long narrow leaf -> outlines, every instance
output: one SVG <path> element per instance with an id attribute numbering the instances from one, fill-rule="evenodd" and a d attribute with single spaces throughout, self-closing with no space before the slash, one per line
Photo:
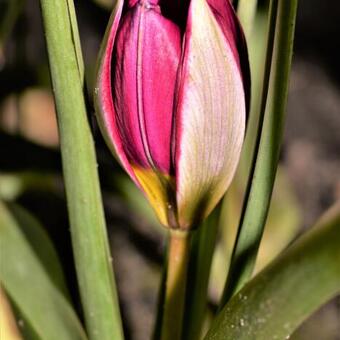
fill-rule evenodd
<path id="1" fill-rule="evenodd" d="M 23 234 L 32 250 L 34 251 L 36 256 L 40 261 L 51 280 L 64 296 L 68 299 L 70 299 L 68 290 L 66 285 L 66 281 L 63 272 L 58 256 L 54 247 L 45 230 L 36 219 L 32 217 L 29 213 L 19 206 L 12 204 L 8 204 L 7 208 L 16 221 L 21 233 Z"/>
<path id="2" fill-rule="evenodd" d="M 274 339 L 279 340 L 288 339 L 293 332 L 303 321 L 323 304 L 340 292 L 340 201 L 323 217 L 317 225 L 303 235 L 278 258 L 270 265 L 251 280 L 244 288 L 239 291 L 221 311 L 204 340 L 253 340 Z"/>
<path id="3" fill-rule="evenodd" d="M 53 86 L 57 110 L 63 167 L 63 171 L 67 197 L 73 247 L 82 303 L 84 310 L 86 324 L 89 336 L 93 340 L 103 340 L 122 339 L 123 335 L 115 283 L 113 275 L 100 191 L 94 145 L 87 118 L 83 93 L 83 80 L 80 75 L 74 35 L 76 31 L 72 29 L 69 15 L 70 1 L 41 0 L 41 5 Z"/>
<path id="4" fill-rule="evenodd" d="M 242 25 L 245 34 L 247 39 L 251 36 L 254 21 L 256 12 L 257 4 L 257 0 L 239 0 L 237 8 L 237 13 Z"/>
<path id="5" fill-rule="evenodd" d="M 255 151 L 253 167 L 249 182 L 240 224 L 225 288 L 221 302 L 221 307 L 228 301 L 231 296 L 241 288 L 250 277 L 254 268 L 258 250 L 269 208 L 279 157 L 283 131 L 292 55 L 296 13 L 297 9 L 297 0 L 286 1 L 282 0 L 272 0 L 270 17 L 267 60 L 263 95 L 263 104 L 260 112 L 265 111 L 262 124 L 260 116 L 258 146 Z M 272 35 L 275 31 L 274 47 L 272 57 L 270 50 L 272 46 Z M 269 79 L 269 90 L 267 96 L 266 85 L 266 79 Z"/>
<path id="6" fill-rule="evenodd" d="M 82 55 L 81 46 L 77 21 L 73 0 L 67 0 L 67 3 L 69 18 L 71 28 L 73 44 L 74 44 L 74 48 L 77 60 L 78 71 L 79 73 L 79 77 L 84 87 L 85 75 L 83 57 Z"/>
<path id="7" fill-rule="evenodd" d="M 41 340 L 56 340 L 61 339 L 70 340 L 87 339 L 84 331 L 74 311 L 62 293 L 53 282 L 43 265 L 40 261 L 25 234 L 20 224 L 25 223 L 30 224 L 32 219 L 31 216 L 27 222 L 23 214 L 19 222 L 10 212 L 2 202 L 0 205 L 0 242 L 1 256 L 0 277 L 1 283 L 20 312 L 29 323 L 31 327 Z"/>

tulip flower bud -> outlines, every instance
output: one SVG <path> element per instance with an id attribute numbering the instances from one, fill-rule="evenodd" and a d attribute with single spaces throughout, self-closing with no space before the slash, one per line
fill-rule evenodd
<path id="1" fill-rule="evenodd" d="M 117 0 L 104 40 L 100 57 L 95 95 L 99 125 L 109 146 L 126 171 L 147 197 L 163 225 L 188 230 L 209 214 L 229 187 L 238 163 L 244 138 L 246 115 L 249 99 L 250 78 L 246 47 L 243 34 L 229 0 L 190 0 L 184 1 L 162 0 Z"/>

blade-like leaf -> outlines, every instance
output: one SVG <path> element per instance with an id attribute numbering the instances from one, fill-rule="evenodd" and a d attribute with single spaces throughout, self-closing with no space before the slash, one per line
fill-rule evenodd
<path id="1" fill-rule="evenodd" d="M 237 13 L 240 20 L 247 39 L 250 37 L 252 31 L 254 19 L 255 19 L 257 3 L 257 0 L 239 0 L 237 8 Z"/>
<path id="2" fill-rule="evenodd" d="M 67 4 L 68 12 L 69 17 L 73 43 L 76 56 L 79 75 L 79 77 L 81 81 L 83 86 L 84 86 L 84 65 L 82 53 L 78 28 L 76 15 L 73 0 L 67 0 Z"/>
<path id="3" fill-rule="evenodd" d="M 75 28 L 76 22 L 71 6 L 72 0 L 64 1 L 40 0 L 52 82 L 57 111 L 64 180 L 67 200 L 73 250 L 79 287 L 87 330 L 91 339 L 102 340 L 123 339 L 123 335 L 117 294 L 111 259 L 100 189 L 94 144 L 89 125 L 83 93 L 83 82 L 81 70 L 77 32 Z"/>
<path id="4" fill-rule="evenodd" d="M 7 208 L 17 222 L 17 226 L 41 263 L 51 280 L 62 293 L 69 299 L 69 294 L 66 283 L 61 264 L 60 264 L 58 256 L 54 247 L 46 231 L 35 218 L 21 207 L 8 203 Z"/>
<path id="5" fill-rule="evenodd" d="M 240 340 L 287 339 L 298 326 L 321 305 L 340 292 L 340 201 L 323 217 L 317 225 L 303 235 L 278 258 L 269 266 L 252 279 L 239 293 L 234 296 L 217 317 L 204 340 Z"/>
<path id="6" fill-rule="evenodd" d="M 230 265 L 228 276 L 220 306 L 222 308 L 225 304 L 248 280 L 251 276 L 254 268 L 258 251 L 269 209 L 279 158 L 284 125 L 290 71 L 292 56 L 296 14 L 298 0 L 287 1 L 271 0 L 271 5 L 269 17 L 269 27 L 266 62 L 257 138 L 252 166 L 238 232 Z"/>
<path id="7" fill-rule="evenodd" d="M 31 225 L 33 218 L 30 216 L 26 222 L 27 213 L 21 213 L 20 219 L 16 219 L 5 205 L 0 203 L 0 242 L 1 256 L 0 277 L 1 283 L 9 296 L 26 321 L 29 322 L 30 326 L 39 337 L 44 340 L 71 339 L 69 340 L 86 339 L 84 331 L 73 309 L 63 295 L 52 281 L 50 275 L 58 271 L 55 265 L 48 275 L 47 272 L 19 224 Z M 47 256 L 51 258 L 51 254 L 46 253 Z"/>

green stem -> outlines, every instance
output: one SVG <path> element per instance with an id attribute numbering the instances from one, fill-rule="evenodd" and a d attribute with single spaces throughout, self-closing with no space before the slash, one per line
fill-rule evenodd
<path id="1" fill-rule="evenodd" d="M 221 307 L 246 283 L 252 274 L 269 207 L 278 163 L 283 131 L 292 55 L 296 13 L 297 9 L 297 0 L 271 0 L 270 21 L 266 67 L 262 97 L 263 99 L 261 107 L 257 144 L 255 150 L 253 165 L 249 180 L 239 228 L 226 284 L 221 301 Z M 266 84 L 269 79 L 269 89 L 267 98 Z M 273 54 L 271 58 L 271 48 L 274 42 Z M 275 41 L 271 38 L 275 31 Z"/>
<path id="2" fill-rule="evenodd" d="M 68 207 L 74 257 L 87 330 L 90 340 L 102 340 L 123 339 L 122 329 L 115 283 L 113 275 L 101 197 L 94 145 L 87 118 L 83 94 L 83 81 L 79 67 L 79 57 L 76 52 L 77 48 L 74 41 L 74 20 L 71 24 L 69 8 L 70 1 L 41 0 L 41 5 L 53 86 L 57 111 L 63 167 L 63 171 Z"/>
<path id="3" fill-rule="evenodd" d="M 181 338 L 185 300 L 185 296 L 187 273 L 190 250 L 190 244 L 191 236 L 190 232 L 171 230 L 169 236 L 169 242 L 168 257 L 166 281 L 164 307 L 162 322 L 161 337 L 162 340 L 180 340 Z"/>
<path id="4" fill-rule="evenodd" d="M 208 287 L 212 261 L 218 233 L 220 210 L 220 204 L 213 212 L 198 228 L 193 234 L 188 273 L 185 311 L 184 320 L 183 339 L 188 340 L 195 340 L 200 339 L 207 310 L 207 303 Z"/>

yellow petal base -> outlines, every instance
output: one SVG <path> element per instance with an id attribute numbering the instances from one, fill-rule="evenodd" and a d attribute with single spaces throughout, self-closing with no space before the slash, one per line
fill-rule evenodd
<path id="1" fill-rule="evenodd" d="M 138 167 L 132 166 L 135 175 L 155 212 L 161 223 L 165 226 L 169 226 L 168 219 L 168 212 L 171 207 L 171 203 L 169 201 L 168 192 L 166 183 L 170 183 L 171 179 L 169 175 L 160 174 L 151 169 L 146 169 Z"/>

